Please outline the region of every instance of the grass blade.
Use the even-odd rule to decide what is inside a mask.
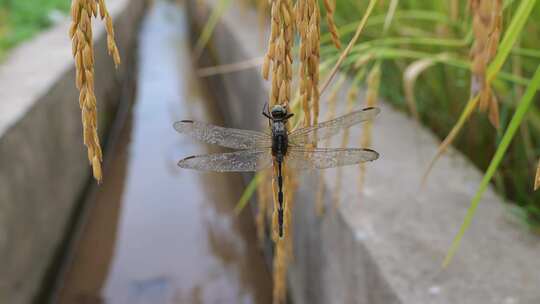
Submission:
[[[231,5],[232,1],[230,0],[219,0],[219,4],[214,8],[208,20],[204,26],[198,39],[195,45],[193,59],[197,60],[210,39],[213,32],[221,17],[229,6]]]
[[[237,62],[232,63],[213,66],[201,68],[197,70],[198,77],[207,77],[216,75],[221,74],[231,73],[245,70],[261,66],[265,58],[261,56],[262,57],[257,57]]]
[[[238,202],[234,209],[235,214],[240,214],[241,212],[247,204],[255,192],[262,179],[263,174],[259,172],[255,174],[255,175],[246,188],[242,194],[241,197]]]
[[[469,227],[482,197],[504,156],[514,136],[525,116],[534,98],[536,93],[540,87],[540,67],[539,65],[525,93],[520,101],[515,113],[510,122],[507,128],[491,162],[481,182],[478,190],[472,200],[463,223],[461,226],[459,231],[453,241],[450,249],[443,263],[443,267],[448,266],[459,247],[461,241],[466,231]]]
[[[457,136],[468,119],[472,113],[477,107],[480,95],[476,95],[473,99],[469,100],[464,110],[459,117],[458,122],[454,125],[452,129],[448,135],[439,146],[436,154],[434,158],[430,162],[424,174],[423,175],[421,184],[425,185],[428,177],[438,159],[443,155],[454,140]]]
[[[321,96],[332,80],[336,74],[341,64],[345,59],[360,36],[367,22],[368,18],[371,14],[378,0],[370,0],[368,7],[361,21],[358,26],[354,36],[353,37],[346,48],[341,54],[338,60],[331,71],[329,76],[320,89],[320,94]]]
[[[488,82],[492,81],[502,67],[516,42],[522,32],[525,25],[535,5],[536,0],[522,0],[507,29],[497,51],[497,55],[487,69],[487,74]]]

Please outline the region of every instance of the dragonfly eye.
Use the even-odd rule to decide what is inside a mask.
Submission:
[[[281,105],[276,105],[272,107],[271,114],[273,118],[283,118],[287,115],[287,111],[285,107]]]

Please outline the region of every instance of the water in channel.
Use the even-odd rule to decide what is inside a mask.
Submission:
[[[179,5],[156,0],[142,24],[139,45],[139,65],[137,97],[131,118],[122,133],[104,177],[104,181],[93,197],[72,257],[67,266],[56,302],[63,304],[85,303],[140,304],[228,304],[271,303],[271,280],[256,242],[254,227],[248,212],[237,218],[232,210],[242,191],[243,186],[241,176],[234,174],[202,173],[180,169],[176,165],[177,160],[188,155],[213,152],[217,150],[176,133],[172,126],[174,120],[193,119],[222,124],[215,105],[203,95],[193,75],[188,44],[188,26],[184,10]]]

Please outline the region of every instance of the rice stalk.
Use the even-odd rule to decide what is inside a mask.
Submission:
[[[335,185],[334,194],[332,199],[333,205],[333,211],[337,210],[340,204],[341,200],[342,185],[343,175],[343,167],[338,167],[337,169]],[[350,113],[353,109],[354,103],[358,98],[359,86],[359,82],[353,81],[346,95],[346,113]],[[341,148],[345,148],[348,146],[350,135],[350,131],[347,127],[343,132],[342,140],[340,146]]]
[[[379,96],[379,92],[381,76],[381,67],[380,62],[377,62],[370,71],[368,76],[367,83],[366,103],[366,107],[376,107],[378,103]],[[364,126],[362,130],[362,134],[360,142],[360,147],[365,148],[369,147],[371,144],[371,139],[373,122],[367,121]],[[365,182],[365,178],[366,168],[364,163],[361,163],[359,167],[359,190],[362,191]]]
[[[97,130],[97,103],[94,88],[94,61],[93,44],[92,17],[99,17],[104,21],[107,34],[107,41],[108,53],[112,57],[116,67],[120,64],[120,57],[118,49],[116,45],[112,19],[105,5],[104,0],[73,0],[71,13],[72,17],[72,23],[69,31],[69,35],[72,40],[72,53],[75,61],[76,71],[76,85],[80,92],[79,99],[83,128],[83,140],[86,147],[89,161],[93,169],[93,175],[99,184],[102,180],[102,174],[101,163],[103,158]]]
[[[360,68],[358,69],[354,78],[346,94],[346,107],[345,112],[349,113],[353,110],[355,101],[358,99],[359,87],[361,83],[365,76],[366,69],[363,65],[359,65]],[[332,199],[331,197],[332,203],[333,211],[336,211],[340,204],[341,196],[343,168],[338,166],[336,174],[335,183]],[[344,129],[340,147],[345,149],[348,145],[350,132],[349,129]],[[346,74],[343,74],[341,78],[336,84],[332,95],[337,92],[340,91],[342,86],[346,79]],[[359,60],[359,62],[363,62],[363,60]],[[334,108],[331,112],[335,112]],[[328,142],[331,140],[327,140],[327,144]]]
[[[325,120],[330,120],[335,117],[337,100],[338,100],[338,96],[347,78],[347,74],[342,74],[334,86],[328,97],[328,111]],[[317,190],[318,189],[316,202],[315,207],[316,215],[321,216],[325,213],[324,190],[324,175],[319,173],[318,184]],[[328,146],[330,142],[330,139],[327,139],[323,145]]]
[[[328,77],[321,87],[319,91],[321,96],[323,93],[329,85],[336,74],[341,65],[348,55],[359,38],[366,24],[368,19],[377,3],[377,0],[370,0],[368,7],[356,29],[356,31],[353,37],[345,49],[340,55],[338,60],[332,69]]]
[[[245,70],[250,69],[261,66],[264,62],[264,57],[258,57],[249,59],[228,64],[217,65],[198,69],[196,74],[200,77],[207,77],[216,75],[220,74],[224,74],[236,72]]]
[[[287,242],[284,239],[276,241],[275,246],[275,255],[273,261],[274,284],[273,289],[273,303],[276,304],[285,303],[286,290],[287,286],[286,285],[287,281],[286,278],[289,259],[288,258]]]
[[[459,0],[451,0],[449,1],[450,9],[450,17],[453,22],[458,21],[459,17],[459,12],[460,14],[459,8],[460,10],[460,5]]]

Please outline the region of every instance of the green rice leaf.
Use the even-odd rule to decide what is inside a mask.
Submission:
[[[478,190],[472,200],[463,223],[460,228],[443,263],[443,267],[447,267],[452,260],[459,247],[464,234],[470,226],[471,223],[480,201],[489,184],[500,164],[515,134],[529,109],[537,91],[540,87],[540,67],[539,65],[525,93],[521,99],[515,113],[510,122],[483,178],[481,182]]]

